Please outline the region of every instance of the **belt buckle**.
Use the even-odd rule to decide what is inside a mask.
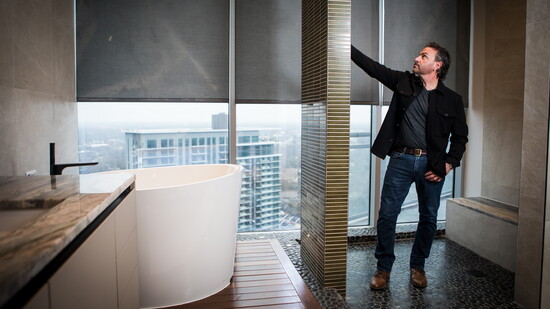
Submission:
[[[421,156],[422,154],[422,149],[414,149],[414,156]]]

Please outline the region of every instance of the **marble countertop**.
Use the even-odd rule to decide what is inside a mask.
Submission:
[[[67,246],[78,234],[100,214],[125,190],[135,182],[135,176],[131,174],[90,174],[86,175],[34,176],[0,176],[0,216],[4,216],[4,221],[0,227],[0,307],[6,302]],[[35,213],[34,217],[13,227],[7,227],[10,215],[29,214]]]

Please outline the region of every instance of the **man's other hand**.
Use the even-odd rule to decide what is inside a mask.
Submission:
[[[439,182],[443,180],[443,178],[437,175],[433,172],[431,171],[427,171],[429,172],[425,173],[425,178],[426,180],[435,182]],[[447,163],[446,164],[446,174],[448,174],[452,169],[452,168],[451,164]]]

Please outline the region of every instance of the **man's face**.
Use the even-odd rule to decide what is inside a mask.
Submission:
[[[426,75],[437,71],[441,66],[441,62],[435,60],[437,54],[436,50],[430,47],[425,47],[414,60],[413,68],[413,72],[419,75]]]

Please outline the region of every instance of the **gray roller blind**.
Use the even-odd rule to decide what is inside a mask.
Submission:
[[[451,56],[451,67],[444,82],[445,85],[461,94],[466,102],[467,96],[468,72],[468,57],[469,17],[468,10],[470,1],[452,0],[386,0],[385,5],[385,64],[392,69],[412,71],[412,66],[414,59],[426,43],[430,41],[435,41],[447,49]],[[390,101],[392,93],[386,88],[384,92],[384,101]]]
[[[351,43],[362,52],[373,59],[379,60],[379,0],[356,0],[352,2],[351,25]],[[351,92],[351,103],[378,104],[378,82],[369,76],[356,65],[352,65]]]
[[[235,64],[236,68],[235,93],[237,102],[245,102],[260,103],[264,102],[295,103],[300,103],[301,99],[301,0],[236,0],[235,18],[236,22],[235,48],[236,52]]]
[[[228,102],[228,66],[229,0],[76,0],[77,17],[77,96],[79,101],[187,101]]]

